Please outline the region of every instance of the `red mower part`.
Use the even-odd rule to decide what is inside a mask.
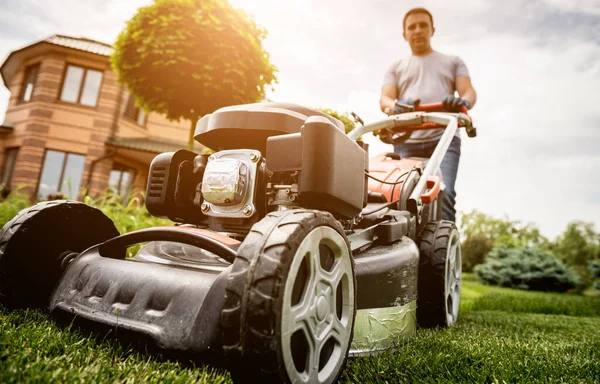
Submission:
[[[432,203],[438,195],[440,191],[441,187],[441,181],[439,176],[430,176],[427,181],[427,191],[421,195],[421,199],[424,204]]]
[[[442,103],[440,101],[439,103],[419,104],[415,109],[415,111],[430,112],[444,112],[445,110]],[[468,117],[468,110],[465,105],[461,105],[459,111],[459,112],[467,115]]]
[[[382,183],[369,177],[368,188],[369,191],[383,194],[389,203],[399,198],[402,187],[402,182],[404,182],[410,171],[413,167],[418,166],[423,167],[422,161],[408,158],[397,159],[387,154],[381,154],[369,160],[369,175],[388,183],[400,183],[395,185]]]

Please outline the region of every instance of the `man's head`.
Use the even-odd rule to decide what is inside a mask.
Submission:
[[[431,50],[430,40],[434,33],[433,19],[430,12],[423,8],[414,8],[407,12],[403,21],[403,36],[409,44],[414,55],[423,55],[429,53]]]

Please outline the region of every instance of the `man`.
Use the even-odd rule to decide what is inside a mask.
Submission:
[[[380,102],[381,110],[389,114],[396,114],[402,112],[402,108],[396,105],[396,101],[403,104],[413,104],[418,98],[422,104],[442,101],[445,108],[451,111],[457,111],[462,105],[470,109],[475,105],[476,95],[466,65],[459,57],[442,54],[432,49],[430,41],[435,31],[432,15],[425,8],[414,8],[405,15],[403,22],[403,36],[411,48],[412,55],[394,63],[385,73]],[[456,196],[455,184],[460,155],[461,139],[458,130],[440,166],[445,186],[444,200],[442,206],[443,219],[455,221],[455,200]],[[430,158],[443,132],[440,128],[415,131],[394,141],[394,151],[402,157],[416,156]],[[455,96],[456,91],[459,96]]]

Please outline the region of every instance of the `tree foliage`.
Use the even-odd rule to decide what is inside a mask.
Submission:
[[[600,234],[596,233],[593,223],[578,221],[574,221],[569,223],[565,231],[559,236],[553,249],[554,254],[562,260],[569,264],[576,265],[583,265],[592,260],[600,260]]]
[[[476,234],[468,237],[461,243],[462,255],[462,269],[466,272],[471,272],[475,266],[484,262],[486,256],[493,248],[493,243],[487,236],[480,234]]]
[[[496,245],[504,245],[510,247],[532,246],[544,248],[548,248],[550,243],[548,239],[542,235],[537,226],[532,223],[528,223],[524,224],[519,221],[514,221],[506,218],[496,218],[475,210],[462,215],[460,227],[462,235],[466,237],[477,235],[481,235],[485,236]]]
[[[587,287],[591,286],[595,277],[593,276],[595,272],[591,266],[593,261],[600,261],[600,234],[596,233],[593,223],[578,221],[574,221],[569,223],[564,233],[558,237],[557,242],[552,246],[552,251],[555,256],[573,267],[581,277],[583,282],[583,286]]]
[[[557,259],[550,252],[534,247],[524,247],[510,248],[506,246],[501,246],[493,249],[488,255],[485,263],[479,265],[474,268],[475,273],[480,280],[487,284],[530,290],[563,292],[577,287],[581,284],[579,276],[568,268],[563,262]]]
[[[345,133],[347,134],[356,128],[356,123],[353,117],[350,117],[347,112],[341,113],[332,109],[324,108],[326,109],[317,109],[322,112],[327,114],[339,120],[343,123],[345,129]],[[363,141],[363,137],[362,135],[355,140],[357,141]]]
[[[356,125],[353,119],[346,113],[341,113],[335,110],[326,108],[324,109],[320,109],[320,111],[329,115],[339,120],[343,123],[345,128],[345,132],[348,133],[354,129]]]
[[[140,8],[121,33],[116,41],[111,59],[114,70],[118,73],[120,83],[125,85],[135,96],[139,106],[146,110],[161,113],[171,120],[185,119],[191,121],[193,126],[198,118],[224,106],[257,102],[264,98],[266,88],[276,81],[275,70],[261,44],[267,32],[241,10],[233,8],[226,0],[155,0],[154,4]]]

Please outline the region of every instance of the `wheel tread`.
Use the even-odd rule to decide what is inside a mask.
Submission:
[[[440,326],[447,326],[444,291],[445,291],[445,279],[446,257],[452,234],[456,229],[455,223],[448,221],[434,221],[426,224],[422,232],[422,237],[419,245],[420,251],[420,257],[418,283],[417,318],[419,326],[426,328]]]
[[[53,287],[52,282],[60,276],[59,266],[55,265],[57,260],[45,253],[48,243],[56,245],[61,244],[69,244],[75,248],[85,248],[119,234],[112,221],[99,210],[78,201],[66,200],[57,200],[38,203],[31,207],[22,210],[5,224],[0,235],[0,302],[9,307],[20,308],[28,307],[35,308],[44,307]],[[85,229],[80,223],[92,224],[88,222],[93,220],[97,227],[68,238],[61,238],[57,235],[63,227],[75,228],[75,231]],[[53,217],[60,219],[65,218],[65,211],[77,209],[73,216],[54,226],[44,227],[41,223]],[[34,237],[44,235],[44,241]],[[48,230],[56,235],[47,235]],[[26,253],[24,249],[32,249]]]

